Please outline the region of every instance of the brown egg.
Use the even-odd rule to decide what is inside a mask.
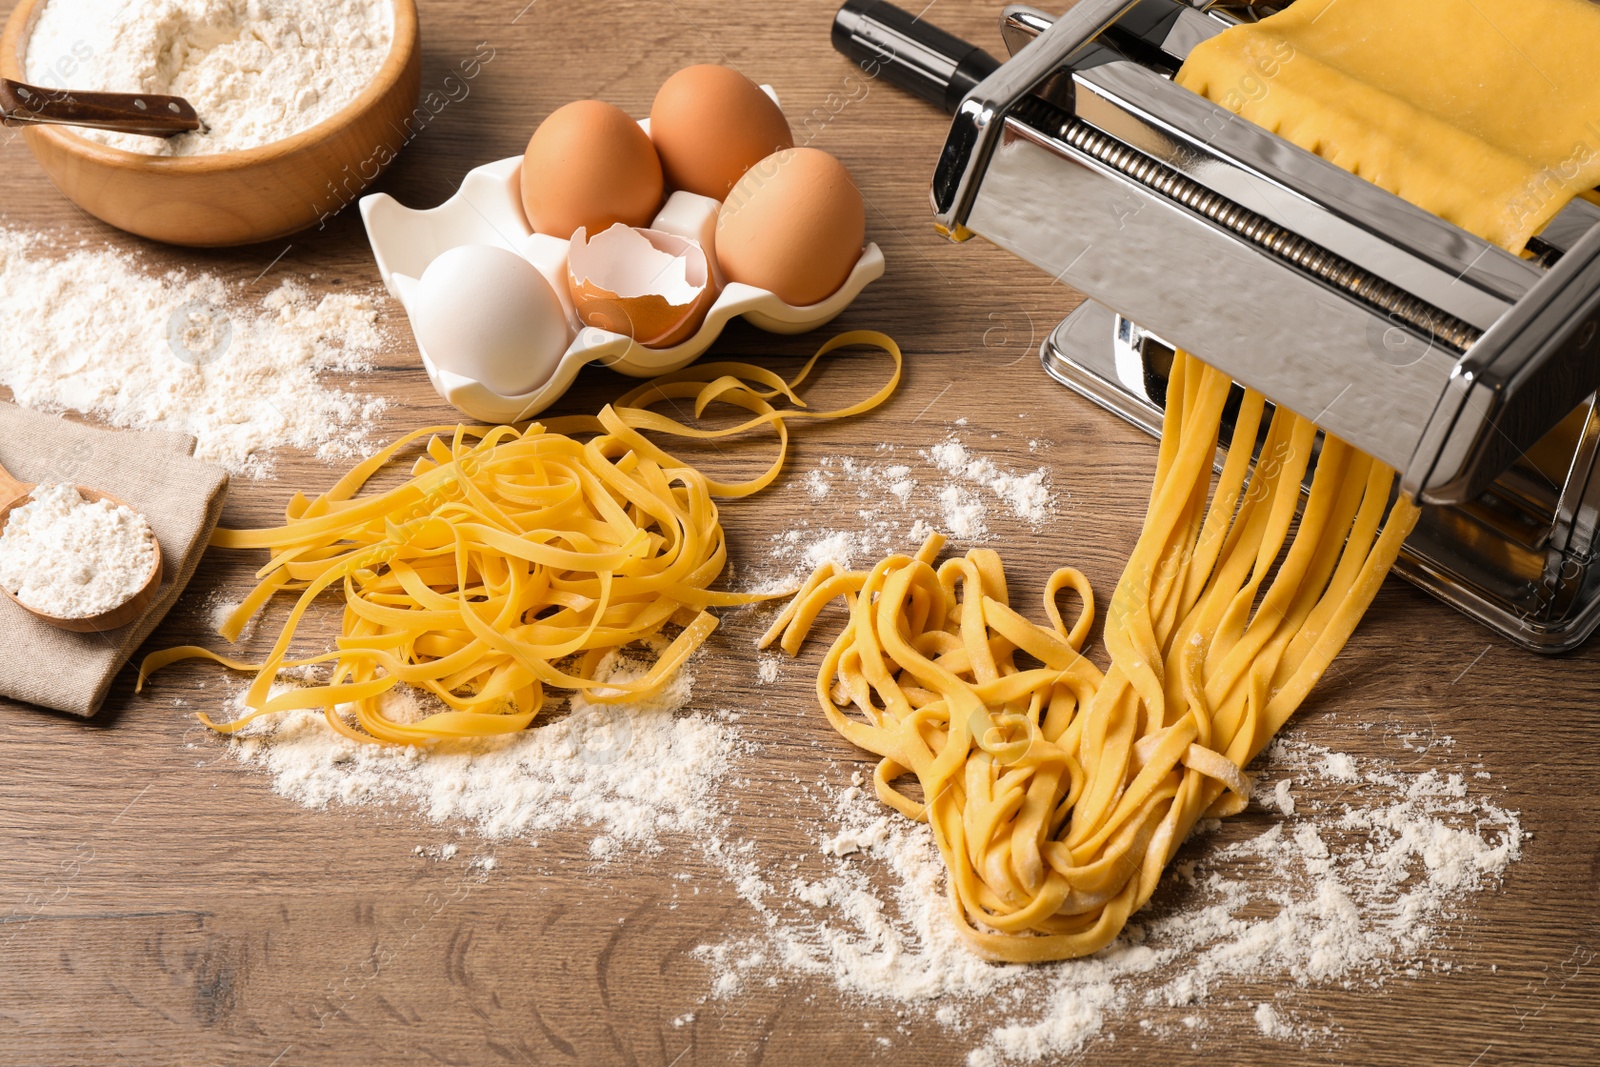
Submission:
[[[814,148],[795,148],[773,154],[750,169],[729,194],[718,217],[715,244],[718,261],[727,279],[770,290],[790,305],[807,307],[831,295],[844,283],[863,250],[865,219],[864,201],[848,170],[834,156]]]
[[[651,109],[650,134],[660,156],[669,186],[721,200],[752,165],[776,151],[793,147],[793,136],[781,109],[755,83],[731,68],[710,64],[687,67],[670,77],[658,91]]]
[[[622,110],[603,101],[586,100],[569,103],[549,115],[533,134],[524,155],[521,173],[521,199],[529,222],[537,232],[567,239],[581,226],[596,234],[618,222],[640,227],[648,225],[664,198],[662,166],[653,144],[638,124]]]

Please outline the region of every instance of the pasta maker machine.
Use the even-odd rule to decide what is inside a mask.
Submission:
[[[1396,568],[1401,575],[1516,643],[1544,653],[1575,649],[1600,625],[1600,336],[1600,207],[1575,199],[1532,240],[1529,257],[1515,256],[1273,135],[1170,80],[1193,47],[1231,25],[1272,12],[1272,5],[1192,0],[1080,0],[1058,18],[1019,5],[1005,9],[1001,32],[1013,56],[1004,62],[884,2],[850,0],[835,18],[833,42],[868,73],[914,91],[955,114],[930,188],[936,226],[955,241],[981,235],[1088,296],[1044,341],[1040,356],[1049,375],[1139,427],[1159,434],[1172,351],[1177,345],[1398,470],[1401,489],[1425,506]]]

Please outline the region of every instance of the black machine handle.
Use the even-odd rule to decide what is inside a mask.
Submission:
[[[835,48],[858,63],[870,76],[880,77],[952,113],[966,94],[1000,65],[1000,61],[981,49],[883,0],[848,0],[836,13],[831,36]]]

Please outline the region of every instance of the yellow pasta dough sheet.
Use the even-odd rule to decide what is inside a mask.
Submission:
[[[1302,0],[1258,23],[1236,26],[1195,48],[1177,77],[1179,84],[1402,198],[1507,249],[1518,251],[1574,196],[1600,184],[1600,6],[1585,0],[1522,0],[1510,5],[1477,0]]]

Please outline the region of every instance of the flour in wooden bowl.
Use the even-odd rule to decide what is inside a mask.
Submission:
[[[193,156],[255,148],[284,139],[335,115],[372,81],[387,56],[393,37],[392,8],[388,0],[47,0],[28,40],[24,64],[27,81],[45,88],[177,95],[188,99],[205,125],[201,130],[165,139],[84,129],[74,132],[109,146],[149,155]]]

